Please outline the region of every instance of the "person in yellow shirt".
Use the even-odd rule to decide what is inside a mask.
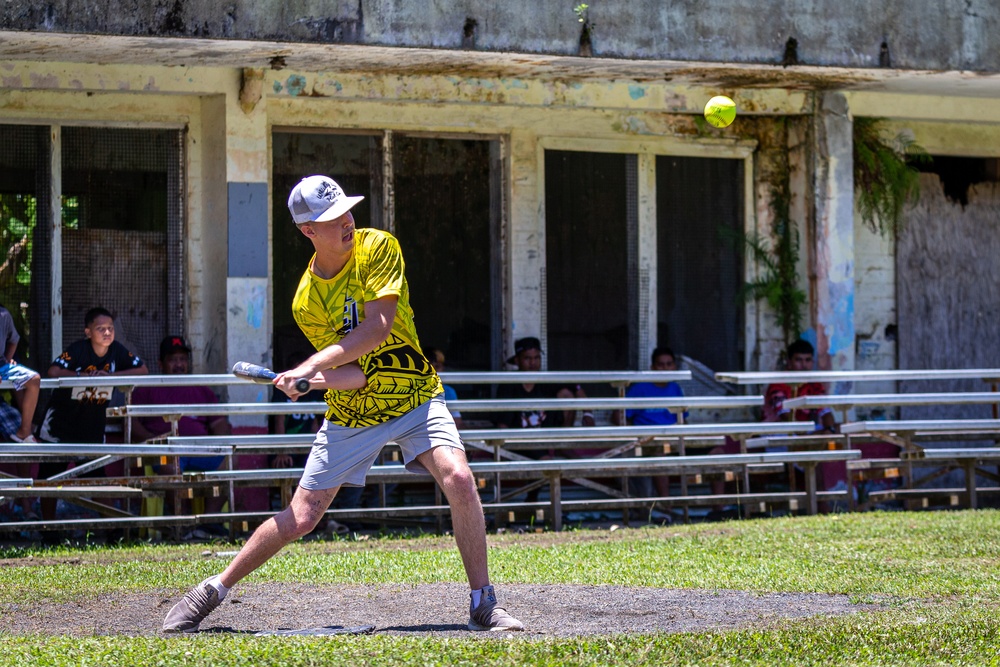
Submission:
[[[391,440],[399,445],[407,470],[430,473],[442,488],[450,504],[455,538],[471,586],[469,630],[523,630],[523,625],[499,605],[489,579],[484,516],[478,493],[457,428],[444,400],[442,382],[429,361],[422,355],[414,325],[402,254],[397,240],[387,232],[370,228],[357,229],[350,210],[364,197],[349,196],[329,177],[317,175],[304,178],[294,188],[287,202],[294,222],[316,249],[293,300],[293,317],[317,351],[299,366],[277,375],[274,385],[294,400],[302,394],[294,387],[299,379],[309,379],[310,389],[323,388],[328,409],[290,506],[260,526],[223,573],[201,582],[168,612],[163,625],[164,632],[194,632],[234,585],[266,562],[288,544],[312,531],[342,486],[360,486],[384,445]]]

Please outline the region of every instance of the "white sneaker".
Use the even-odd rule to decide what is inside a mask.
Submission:
[[[38,440],[37,440],[33,434],[29,434],[29,435],[22,439],[17,436],[16,433],[11,433],[9,437],[10,437],[13,442],[25,444],[39,444]]]

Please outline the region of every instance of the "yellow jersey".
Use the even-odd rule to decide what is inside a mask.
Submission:
[[[351,258],[339,274],[328,280],[320,278],[308,267],[301,279],[292,303],[293,317],[304,334],[318,351],[340,341],[365,318],[365,303],[390,295],[399,297],[390,336],[373,351],[362,356],[358,361],[368,380],[366,387],[358,390],[328,390],[324,397],[329,406],[325,416],[331,423],[354,428],[376,425],[407,413],[444,390],[438,375],[422,353],[417,336],[404,273],[404,263],[398,241],[389,232],[368,228],[355,230],[355,243]]]

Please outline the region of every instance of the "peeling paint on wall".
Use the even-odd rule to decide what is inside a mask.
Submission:
[[[259,285],[255,285],[251,289],[246,306],[246,311],[247,315],[246,319],[248,324],[255,329],[260,329],[263,323],[263,317],[266,310],[265,303],[266,294],[263,287]]]
[[[285,86],[289,94],[293,96],[297,96],[301,95],[305,92],[307,81],[305,77],[297,74],[294,74],[289,76],[286,80]]]
[[[60,86],[58,77],[53,74],[40,74],[32,73],[30,76],[31,82],[33,87],[42,88],[57,88]]]
[[[629,87],[629,95],[633,100],[637,100],[645,97],[646,93],[645,87],[637,84],[630,84]]]
[[[625,116],[619,121],[613,123],[612,128],[614,131],[628,134],[653,134],[644,120],[635,116]]]

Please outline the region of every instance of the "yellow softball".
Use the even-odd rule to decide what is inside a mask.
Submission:
[[[704,115],[707,121],[713,126],[722,128],[728,126],[733,122],[736,116],[736,107],[734,101],[728,97],[724,96],[714,96],[707,103],[704,110]]]

